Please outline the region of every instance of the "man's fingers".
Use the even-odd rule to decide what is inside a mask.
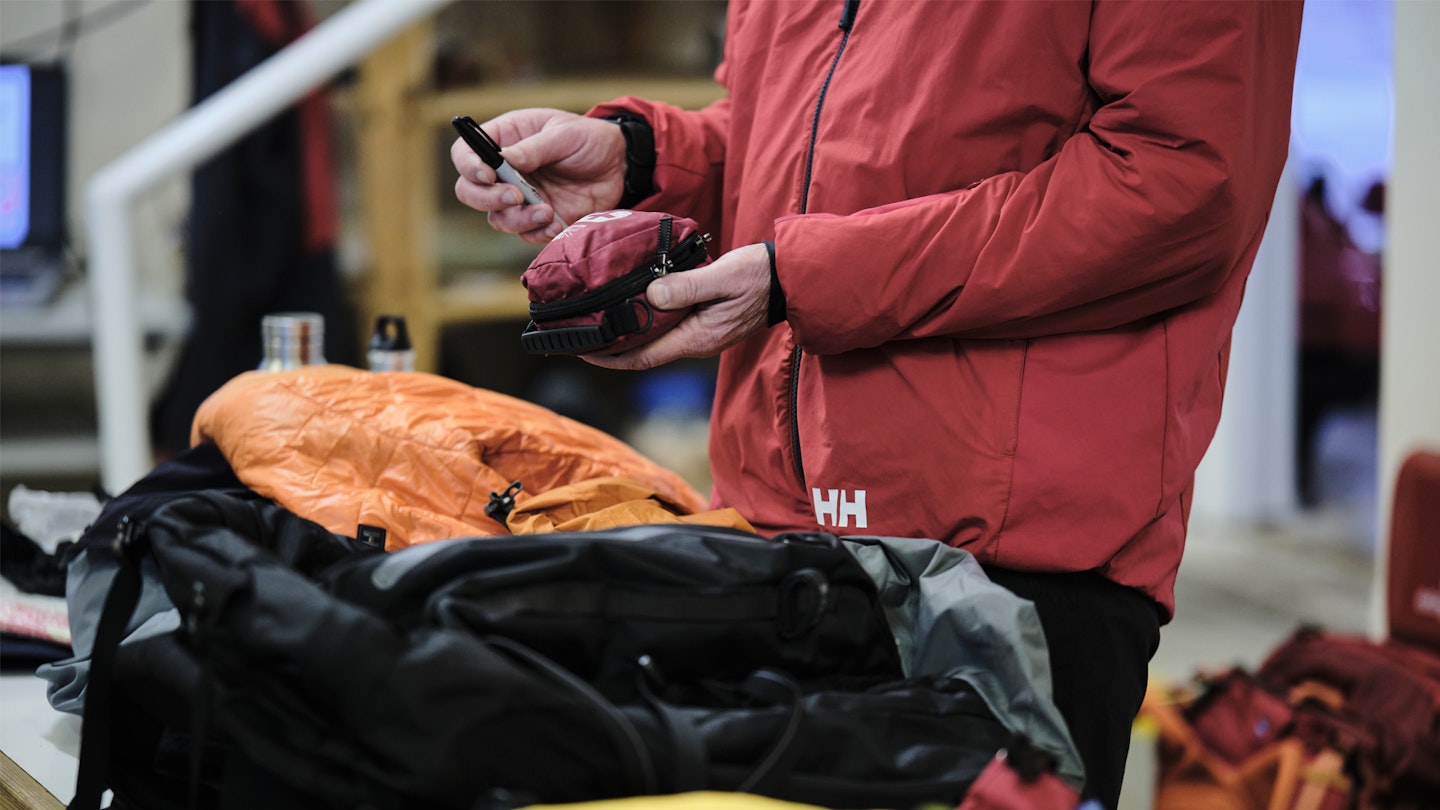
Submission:
[[[466,178],[471,180],[488,182],[493,181],[493,173],[485,174],[490,171],[463,139],[457,138],[452,144],[450,151],[452,162],[461,178]]]
[[[647,298],[652,305],[660,309],[681,309],[717,301],[745,296],[756,290],[768,291],[768,253],[763,246],[757,244],[736,249],[718,258],[710,264],[686,272],[670,274],[655,280],[647,288]]]
[[[523,206],[512,206],[488,212],[488,222],[493,229],[506,233],[518,234],[527,241],[539,243],[546,243],[563,228],[555,220],[553,209],[547,205],[525,205]]]
[[[543,166],[559,162],[572,155],[583,147],[582,132],[575,127],[562,125],[542,129],[526,138],[504,147],[501,152],[507,163],[522,173],[536,170]]]
[[[526,140],[521,144],[530,144],[532,148],[519,144],[506,147],[502,150],[502,158],[518,171],[524,172],[533,170],[537,165],[541,165],[545,162],[543,159],[537,160],[536,154],[539,150],[533,148],[534,142],[544,138],[543,132]]]
[[[469,207],[485,212],[496,211],[521,204],[523,198],[517,188],[508,184],[481,184],[461,176],[455,182],[455,193],[458,200]]]
[[[653,341],[644,345],[619,354],[605,354],[601,352],[579,355],[582,359],[594,365],[614,370],[626,370],[633,371],[654,368],[680,358],[701,355],[693,353],[691,332],[696,328],[693,318],[688,318],[669,332]]]
[[[681,309],[723,297],[723,291],[715,288],[717,273],[709,272],[714,264],[681,273],[671,274],[655,280],[647,287],[647,300],[654,306],[660,309]]]
[[[651,368],[684,357],[703,357],[715,354],[759,329],[764,328],[769,280],[768,252],[764,245],[756,244],[730,251],[709,265],[682,273],[670,274],[654,281],[647,287],[647,297],[652,306],[664,309],[697,308],[671,330],[651,342],[630,351],[614,355],[595,353],[581,356],[588,362],[611,369],[637,370]]]

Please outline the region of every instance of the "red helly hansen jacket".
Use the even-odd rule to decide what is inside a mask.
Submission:
[[[1147,593],[1170,611],[1196,467],[1218,423],[1232,327],[1287,153],[1292,87],[1302,8],[1298,2],[941,2],[736,0],[729,9],[724,62],[716,74],[728,97],[698,112],[627,97],[590,113],[640,112],[656,130],[658,192],[638,207],[691,215],[727,249],[773,239],[790,319],[724,352],[710,436],[715,504],[736,508],[762,531],[821,528],[846,533],[932,537],[968,549],[985,563],[1039,571],[1092,570]]]

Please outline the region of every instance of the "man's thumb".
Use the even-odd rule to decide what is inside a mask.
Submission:
[[[647,298],[652,305],[661,309],[678,309],[695,304],[699,291],[697,279],[693,277],[694,271],[669,275],[651,282],[647,289]]]
[[[659,280],[657,279],[650,284],[647,289],[647,298],[652,305],[661,309],[665,309],[669,307],[672,299],[671,283],[666,280]]]
[[[533,150],[517,145],[512,145],[501,149],[502,155],[506,162],[519,171],[528,171],[534,168],[532,161]],[[527,141],[533,140],[533,137]]]

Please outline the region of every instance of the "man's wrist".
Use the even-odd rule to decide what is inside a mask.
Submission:
[[[619,113],[602,119],[618,124],[625,139],[626,168],[623,192],[618,207],[623,209],[632,208],[642,200],[654,194],[654,172],[656,161],[653,129],[644,117],[633,113]]]

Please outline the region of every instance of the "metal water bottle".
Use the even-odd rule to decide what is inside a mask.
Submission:
[[[377,317],[375,328],[369,346],[367,356],[369,368],[373,371],[413,371],[415,366],[415,354],[410,341],[404,317],[397,315],[381,315]]]
[[[318,365],[327,363],[323,352],[324,320],[321,314],[309,312],[282,312],[264,316],[262,320],[263,358],[259,367],[260,371],[281,371],[308,365]]]

